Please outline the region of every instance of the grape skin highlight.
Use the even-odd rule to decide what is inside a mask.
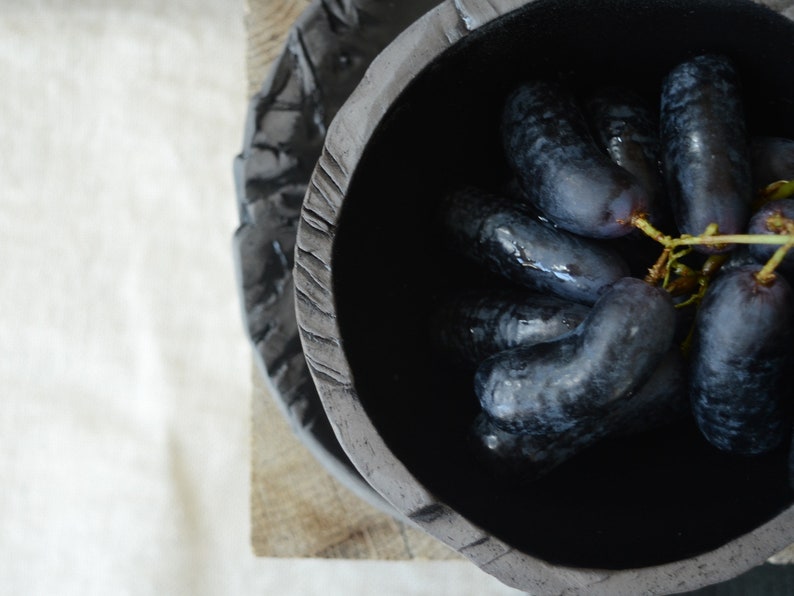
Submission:
[[[472,445],[478,458],[491,468],[495,475],[510,482],[519,483],[536,480],[582,451],[609,436],[631,435],[649,431],[679,419],[689,409],[685,396],[685,365],[678,349],[670,349],[650,378],[628,399],[622,400],[598,419],[584,418],[565,432],[539,435],[507,431],[500,428],[484,413],[480,414],[473,424],[471,435]]]
[[[545,81],[532,81],[521,86],[508,98],[503,115],[502,130],[506,158],[515,173],[528,200],[556,225],[576,234],[596,238],[620,237],[633,231],[629,221],[633,216],[647,211],[650,201],[646,192],[632,174],[614,163],[596,145],[574,99],[557,84]]]
[[[718,449],[738,455],[759,455],[775,449],[788,434],[791,428],[790,404],[791,392],[786,379],[792,363],[790,346],[794,333],[794,294],[788,283],[779,275],[770,285],[762,285],[755,278],[761,266],[744,266],[722,274],[708,290],[697,315],[690,359],[691,372],[690,395],[694,417],[704,437]]]
[[[668,292],[634,278],[624,278],[615,284],[595,305],[586,319],[576,330],[554,341],[508,350],[485,360],[475,374],[475,391],[483,409],[500,428],[537,435],[566,432],[588,419],[597,420],[646,381],[671,346],[675,323],[675,310]]]
[[[491,355],[510,348],[552,340],[573,330],[585,319],[590,309],[585,306],[551,296],[525,292],[491,292],[472,293],[446,300],[432,322],[434,340],[443,351],[454,356],[467,366],[475,366]]]
[[[712,223],[716,223],[720,234],[742,233],[748,218],[752,192],[745,120],[737,73],[729,58],[717,55],[703,55],[678,65],[665,78],[662,88],[660,118],[663,166],[674,213],[681,234],[699,235]],[[699,246],[695,249],[702,252],[723,252],[726,248]]]
[[[672,220],[665,194],[660,163],[660,149],[658,117],[641,96],[626,88],[613,86],[600,88],[585,100],[585,110],[596,140],[607,153],[614,163],[630,172],[644,188],[649,198],[648,218],[656,226],[666,227]]]
[[[549,292],[559,297],[587,305],[593,304],[614,282],[629,274],[628,266],[617,252],[593,240],[576,236],[542,221],[524,206],[471,187],[450,194],[441,203],[440,218],[450,246],[459,253],[512,281],[527,288],[541,292]]]

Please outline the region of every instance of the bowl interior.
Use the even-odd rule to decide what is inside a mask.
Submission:
[[[470,376],[434,355],[427,338],[429,314],[451,293],[473,288],[497,287],[505,283],[446,250],[433,220],[434,205],[447,190],[466,182],[496,189],[509,178],[498,134],[500,110],[506,96],[522,79],[563,75],[583,89],[602,83],[628,84],[657,101],[660,77],[685,57],[701,51],[722,51],[736,60],[743,78],[749,126],[752,134],[794,135],[794,80],[788,66],[794,62],[794,26],[785,18],[750,1],[631,1],[537,0],[467,36],[423,71],[397,99],[372,138],[354,174],[342,209],[333,255],[334,290],[343,344],[362,405],[389,447],[427,489],[476,524],[520,550],[556,564],[615,569],[641,567],[679,560],[716,548],[771,519],[791,505],[794,495],[787,485],[785,449],[757,459],[730,458],[709,447],[688,421],[637,438],[607,441],[578,456],[538,482],[519,489],[497,482],[474,462],[465,444],[469,426],[478,409]]]

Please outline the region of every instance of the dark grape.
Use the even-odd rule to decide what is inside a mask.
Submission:
[[[741,233],[749,216],[749,206],[753,195],[751,183],[745,120],[737,72],[729,59],[716,55],[703,55],[681,64],[672,70],[663,82],[660,117],[663,164],[676,222],[681,233],[699,235],[714,222],[722,234]],[[698,246],[700,252],[721,252],[726,248]]]
[[[681,418],[689,412],[688,389],[685,360],[679,347],[673,346],[664,356],[650,378],[613,413],[608,418],[612,436],[626,436],[648,431]]]
[[[549,341],[573,330],[583,321],[590,309],[585,306],[551,296],[524,292],[481,292],[468,293],[451,299],[444,303],[433,319],[432,330],[435,341],[443,351],[456,357],[460,362],[471,365],[477,365],[488,356],[513,347]]]
[[[669,231],[673,225],[672,214],[664,191],[661,171],[658,117],[642,97],[627,88],[619,87],[605,87],[598,90],[585,99],[586,112],[595,139],[615,163],[633,174],[645,189],[649,198],[648,219],[658,228]],[[611,242],[627,262],[633,276],[644,277],[661,252],[660,244],[636,230]]]
[[[525,206],[473,188],[466,188],[450,194],[442,201],[440,217],[450,245],[460,253],[518,284],[537,291],[549,292],[559,297],[584,304],[592,304],[614,282],[628,274],[628,267],[616,252],[593,240],[579,237],[552,226],[540,220]]]
[[[794,199],[780,199],[768,203],[759,209],[751,218],[747,230],[748,234],[772,235],[777,234],[790,234],[788,230],[774,227],[774,218],[781,218],[790,219],[794,224]],[[779,247],[778,245],[752,244],[749,248],[750,253],[755,260],[762,264],[769,260]],[[789,251],[779,266],[781,272],[790,275],[794,272],[794,253]]]
[[[528,200],[558,226],[576,234],[598,238],[618,237],[633,231],[630,221],[633,216],[647,211],[650,198],[634,176],[614,163],[596,145],[572,96],[554,82],[536,81],[522,85],[509,97],[503,114],[502,127],[506,157],[517,177]]]
[[[719,276],[739,268],[749,265],[757,265],[758,261],[752,255],[751,250],[751,246],[746,244],[737,245],[729,254],[727,260],[721,267],[718,273]]]
[[[792,310],[794,297],[788,283],[780,276],[767,285],[757,282],[756,275],[761,266],[746,266],[723,273],[707,291],[697,315],[690,359],[691,369],[690,398],[695,419],[702,433],[711,444],[724,451],[741,455],[758,455],[772,450],[783,441],[791,426],[789,411],[791,392],[786,376],[791,371]]]
[[[678,348],[668,351],[650,378],[629,399],[623,400],[598,419],[586,418],[564,432],[539,435],[507,431],[499,427],[484,413],[480,414],[475,421],[472,430],[472,439],[475,455],[499,477],[509,481],[523,482],[536,479],[607,436],[632,435],[655,429],[680,418],[686,411],[687,407],[684,363]]]
[[[475,390],[484,411],[503,429],[538,434],[566,432],[587,420],[594,421],[631,395],[650,375],[671,345],[675,324],[675,311],[669,293],[635,278],[624,278],[616,283],[595,305],[586,319],[576,330],[554,341],[511,349],[486,359],[475,373]]]
[[[794,179],[794,140],[777,137],[753,137],[750,143],[750,154],[753,185],[755,189],[761,189],[776,181]]]
[[[586,110],[596,141],[603,147],[614,162],[634,175],[649,196],[648,218],[655,226],[665,228],[669,226],[672,221],[665,195],[660,162],[660,149],[658,117],[642,97],[627,88],[619,87],[605,87],[598,90],[587,98],[585,102]]]

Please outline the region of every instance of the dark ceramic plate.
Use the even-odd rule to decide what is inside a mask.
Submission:
[[[315,0],[292,27],[284,49],[258,93],[250,101],[242,151],[235,161],[234,170],[240,225],[234,236],[233,247],[244,322],[261,373],[270,382],[270,390],[299,439],[335,477],[361,497],[389,513],[395,512],[360,476],[340,446],[324,412],[302,354],[295,317],[292,271],[297,222],[307,185],[324,142],[326,130],[333,117],[360,80],[373,58],[403,29],[439,2],[435,0],[403,0],[396,2],[357,0]]]

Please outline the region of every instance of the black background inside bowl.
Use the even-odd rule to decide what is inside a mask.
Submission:
[[[632,85],[656,100],[661,76],[683,58],[704,51],[726,52],[737,62],[745,84],[748,119],[752,133],[794,136],[794,80],[789,65],[794,63],[794,27],[784,18],[751,2],[721,1],[684,2],[539,0],[469,36],[418,76],[400,97],[373,137],[355,173],[342,212],[333,258],[334,288],[343,343],[363,406],[391,450],[431,492],[475,523],[515,547],[550,562],[575,566],[609,568],[639,567],[678,560],[716,548],[773,518],[792,503],[792,491],[787,487],[785,449],[755,460],[729,457],[710,448],[687,421],[638,438],[608,441],[587,451],[530,486],[516,489],[496,481],[473,461],[466,445],[467,430],[478,409],[469,374],[450,366],[434,353],[428,340],[428,314],[450,294],[469,288],[498,286],[504,283],[447,251],[434,220],[435,203],[449,188],[468,183],[497,189],[508,177],[497,132],[500,110],[506,96],[518,82],[532,77],[562,76],[583,90],[604,82]]]

